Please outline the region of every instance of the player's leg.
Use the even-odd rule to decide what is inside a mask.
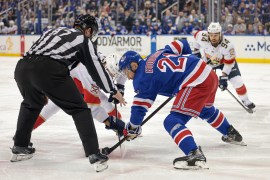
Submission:
[[[166,130],[173,139],[177,146],[183,151],[185,155],[188,155],[188,153],[198,148],[190,131],[185,125],[191,118],[190,116],[185,115],[174,112],[171,112],[166,118],[164,121],[164,126]]]
[[[223,136],[222,135],[222,140],[225,142],[234,144],[245,145],[245,143],[241,140],[243,139],[240,133],[231,125],[229,123],[226,118],[221,111],[213,106],[209,107],[204,107],[199,117],[205,120],[214,128],[220,132]]]
[[[48,100],[48,102],[43,108],[41,111],[41,112],[36,120],[35,125],[34,123],[34,128],[32,129],[36,129],[37,128],[50,118],[52,116],[57,113],[60,109],[57,105],[56,105],[50,100]]]
[[[221,133],[223,134],[223,137],[228,136],[229,136],[230,133],[231,141],[231,142],[240,143],[242,142],[242,136],[231,126],[222,112],[218,109],[213,106],[217,89],[217,86],[218,82],[217,77],[215,73],[211,72],[208,79],[203,83],[204,87],[208,87],[207,90],[208,88],[208,94],[206,94],[205,93],[206,91],[201,91],[201,93],[206,95],[205,96],[204,106],[201,111],[199,116],[200,118],[205,120],[213,127]],[[223,138],[222,139],[224,142]]]
[[[249,108],[249,109],[253,109],[255,108],[255,104],[254,103],[250,101],[248,96],[246,87],[241,76],[241,74],[237,63],[236,61],[234,66],[231,72],[228,77],[230,82],[236,91],[236,92],[241,100],[242,100],[243,104]]]
[[[200,147],[201,146],[197,146],[194,140],[193,136],[191,132],[185,125],[191,118],[191,116],[186,115],[175,112],[171,112],[166,118],[164,121],[164,126],[166,130],[170,135],[179,148],[184,152],[186,156],[177,158],[173,161],[174,167],[178,169],[189,169],[206,168],[206,159]]]
[[[185,88],[180,90],[177,95],[174,102],[171,110],[171,114],[165,119],[164,124],[167,131],[172,137],[181,150],[185,153],[186,156],[174,159],[174,164],[175,168],[186,169],[206,168],[206,159],[204,155],[201,150],[201,148],[197,146],[195,142],[191,132],[185,125],[192,117],[198,117],[203,106],[205,101],[205,96],[207,96],[208,87],[203,85],[202,86]]]

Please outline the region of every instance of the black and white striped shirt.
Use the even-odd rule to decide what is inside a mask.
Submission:
[[[90,75],[100,88],[106,92],[110,92],[114,91],[115,87],[113,83],[112,79],[106,71],[100,61],[98,57],[97,52],[91,41],[85,36],[84,36],[82,32],[76,29],[72,29],[61,27],[60,28],[48,30],[34,43],[28,52],[24,56],[35,55],[47,56],[64,64],[71,70],[74,67],[80,62],[85,65]]]

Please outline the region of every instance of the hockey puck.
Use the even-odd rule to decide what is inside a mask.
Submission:
[[[108,147],[106,147],[102,149],[102,154],[109,155],[110,153],[110,148]]]

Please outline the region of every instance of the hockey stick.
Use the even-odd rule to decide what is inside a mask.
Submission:
[[[142,122],[141,126],[142,126],[148,121],[162,108],[175,96],[172,96],[170,97],[164,102],[154,111]],[[102,149],[102,153],[108,155],[112,152],[125,141],[126,141],[127,137],[125,137],[122,139],[117,143],[110,148],[108,147],[106,147]]]
[[[227,92],[229,92],[229,93],[242,107],[249,113],[253,113],[254,111],[253,110],[248,108],[240,101],[239,101],[237,97],[235,97],[235,96],[230,90],[226,88]],[[216,74],[216,69],[214,69],[214,70]]]
[[[248,108],[244,105],[243,104],[243,103],[239,101],[237,97],[235,97],[235,96],[230,90],[226,88],[227,92],[229,92],[229,93],[241,106],[249,113],[253,113],[254,111],[253,110]]]
[[[117,121],[118,117],[118,112],[117,105],[118,104],[114,103],[115,105],[116,119]],[[118,132],[118,139],[120,143],[120,134]],[[121,146],[120,144],[120,148],[121,150]]]

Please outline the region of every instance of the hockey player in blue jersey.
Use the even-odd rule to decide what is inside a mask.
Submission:
[[[133,80],[134,89],[136,93],[131,110],[130,122],[126,124],[126,136],[128,140],[136,138],[141,132],[141,124],[146,113],[153,103],[158,95],[171,96],[176,96],[170,114],[164,119],[164,126],[166,130],[173,139],[179,148],[184,152],[186,156],[175,159],[173,163],[175,168],[184,169],[195,169],[206,168],[206,159],[200,147],[196,145],[191,132],[185,125],[192,117],[196,118],[199,117],[207,122],[222,134],[222,141],[233,144],[246,145],[242,141],[242,137],[236,129],[228,122],[226,118],[220,110],[213,106],[216,92],[218,85],[218,79],[215,73],[210,66],[207,66],[205,62],[197,57],[191,54],[191,50],[186,40],[177,40],[143,59],[137,52],[131,51],[127,51],[122,57],[119,62],[120,71],[126,75],[128,79]]]

